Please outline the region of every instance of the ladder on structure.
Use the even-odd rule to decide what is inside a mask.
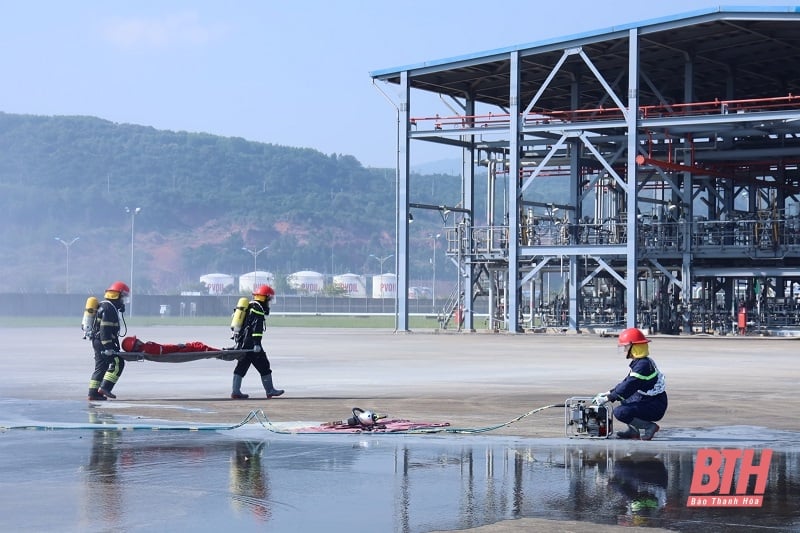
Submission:
[[[464,307],[463,300],[466,289],[463,287],[460,288],[456,287],[450,294],[445,305],[440,312],[437,312],[437,319],[440,329],[446,329],[452,320],[456,325],[459,331],[463,324],[464,316],[463,318]],[[470,291],[473,303],[477,296],[487,294],[480,281],[482,274],[488,274],[484,266],[480,265],[476,265],[472,267],[476,281],[474,286]]]
[[[461,299],[462,292],[456,287],[450,294],[445,305],[440,312],[437,312],[437,319],[440,329],[446,329],[450,323],[454,318],[457,318],[456,323],[459,329],[463,320],[460,312],[456,312],[462,310]]]

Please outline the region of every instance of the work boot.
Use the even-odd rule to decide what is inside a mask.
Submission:
[[[88,397],[88,401],[106,401],[107,399],[106,397],[99,393],[97,389],[89,389]]]
[[[231,395],[231,399],[245,399],[249,398],[249,395],[241,393],[241,388],[242,378],[243,377],[233,373],[232,391]]]
[[[262,375],[262,382],[264,387],[267,394],[267,399],[283,395],[285,391],[280,389],[275,389],[273,385],[272,374]]]
[[[644,430],[644,434],[640,438],[647,441],[651,440],[656,433],[661,429],[656,423],[642,420],[637,418],[635,418],[631,421],[630,425],[640,429]]]
[[[111,392],[115,384],[105,379],[101,384],[97,391],[101,395],[108,398],[116,400],[117,396]]]
[[[617,439],[629,439],[636,440],[640,439],[640,435],[639,430],[632,426],[628,424],[628,429],[624,431],[620,431],[616,433]]]

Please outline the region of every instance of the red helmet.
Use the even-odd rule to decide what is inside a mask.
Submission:
[[[619,334],[618,341],[618,346],[625,346],[631,344],[645,344],[650,342],[641,331],[637,328],[629,328],[624,330]]]
[[[274,297],[275,293],[273,289],[268,285],[264,284],[257,287],[253,292],[253,296],[257,296]]]
[[[121,344],[124,351],[129,352],[136,351],[137,336],[131,336],[123,339]]]
[[[115,281],[117,282],[112,283],[110,287],[106,291],[113,291],[118,292],[122,296],[127,296],[130,292],[129,287],[124,283],[120,281]]]

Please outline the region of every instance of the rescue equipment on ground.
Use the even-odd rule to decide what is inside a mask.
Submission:
[[[212,431],[233,430],[252,422],[275,434],[291,435],[296,434],[332,434],[351,433],[358,434],[368,431],[376,433],[401,435],[440,434],[481,434],[508,426],[529,416],[551,408],[564,407],[564,404],[552,404],[533,409],[506,422],[486,427],[468,428],[451,427],[448,422],[416,422],[404,419],[386,418],[379,424],[366,428],[356,426],[323,424],[319,426],[287,428],[284,424],[276,425],[271,422],[262,409],[253,410],[237,424],[223,426],[210,424],[173,426],[169,425],[131,424],[117,425],[103,424],[103,430],[117,429],[136,430]],[[21,429],[31,430],[78,429],[98,430],[98,424],[77,427],[73,424],[52,424],[47,426],[41,425],[0,426],[0,430]]]
[[[355,406],[352,410],[352,416],[346,419],[330,422],[322,425],[326,427],[340,426],[357,427],[370,430],[369,429],[374,427],[378,421],[387,418],[388,415],[378,414],[370,410],[365,410]]]
[[[86,302],[81,327],[84,339],[89,339],[91,336],[93,325],[99,305],[99,300],[93,296],[87,299]]]
[[[604,404],[593,403],[593,397],[570,397],[564,402],[565,412],[565,435],[570,438],[607,438],[613,434],[613,420],[612,411]]]
[[[380,415],[369,410],[365,410],[357,407],[353,407],[352,412],[353,416],[347,419],[347,424],[350,426],[355,426],[359,425],[367,427],[375,425],[376,422],[381,419],[386,418],[386,415]]]
[[[232,339],[236,339],[244,323],[247,309],[249,305],[249,300],[245,297],[241,297],[238,301],[234,310],[231,323]]]
[[[283,434],[332,433],[361,433],[365,432],[403,434],[435,434],[439,433],[462,434],[481,434],[509,426],[527,417],[551,408],[563,408],[565,403],[547,405],[536,408],[505,422],[489,426],[476,428],[450,427],[450,423],[442,422],[414,422],[403,419],[390,418],[386,415],[376,415],[381,422],[376,421],[373,425],[365,426],[361,424],[351,425],[350,419],[324,423],[318,426],[298,428],[288,430],[276,428],[269,420],[258,420],[271,432]],[[357,418],[357,412],[374,413],[354,408],[354,417]],[[257,413],[255,411],[250,414],[255,417],[263,412]],[[592,398],[588,398],[589,403]]]

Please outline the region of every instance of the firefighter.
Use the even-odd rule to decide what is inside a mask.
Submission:
[[[609,391],[598,393],[593,402],[599,405],[608,402],[621,401],[620,405],[614,408],[613,413],[616,418],[628,425],[628,430],[617,432],[617,437],[623,439],[634,439],[651,440],[660,427],[655,422],[662,419],[668,406],[664,375],[649,356],[648,340],[638,328],[627,328],[619,334],[618,343],[619,349],[625,353],[627,359],[631,359],[629,372],[625,379]]]
[[[270,302],[276,293],[269,285],[261,285],[252,292],[253,300],[248,304],[241,329],[234,337],[237,350],[249,350],[238,362],[233,372],[233,377],[231,399],[245,399],[250,396],[241,392],[241,383],[251,364],[260,372],[262,382],[268,398],[280,396],[285,392],[273,386],[272,372],[269,361],[262,346],[262,341],[265,328],[265,320],[270,311]]]
[[[125,310],[125,304],[128,300],[130,289],[124,282],[116,281],[105,291],[104,300],[99,303],[92,329],[91,337],[95,358],[95,367],[89,382],[89,388],[88,401],[103,401],[109,398],[117,398],[112,392],[124,369],[125,362],[118,354],[120,347],[119,335],[120,331],[120,319]]]

